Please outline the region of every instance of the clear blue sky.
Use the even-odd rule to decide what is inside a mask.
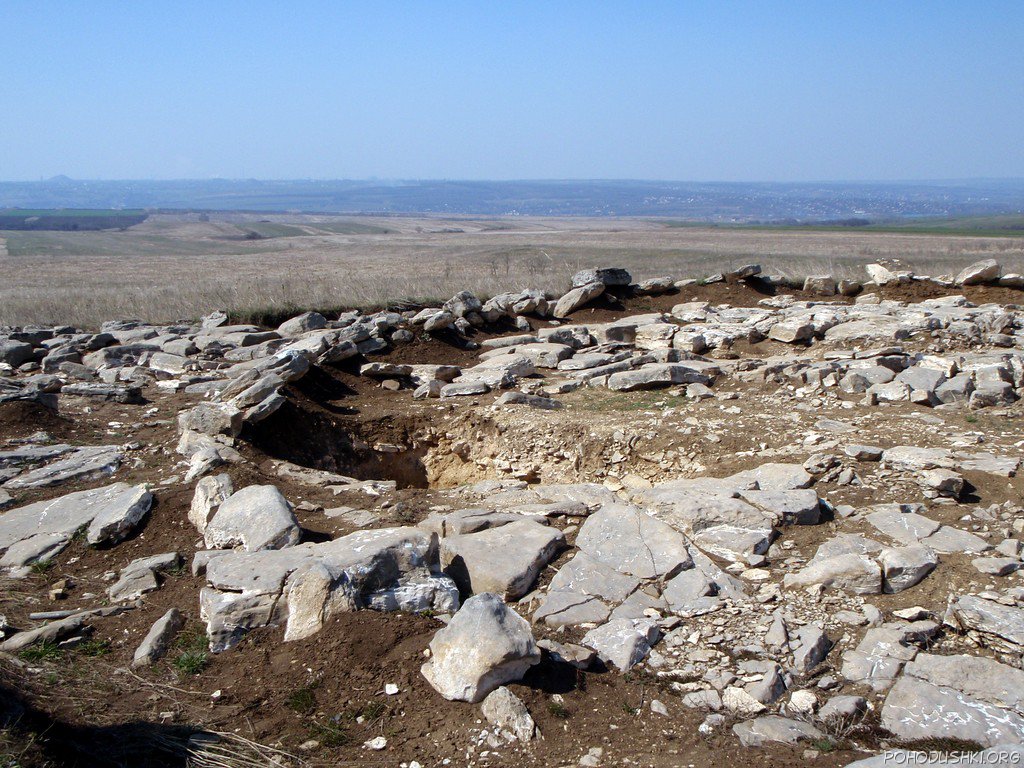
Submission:
[[[32,179],[64,173],[75,178],[628,178],[694,180],[852,180],[1024,177],[1024,1],[848,2],[566,2],[305,2],[301,0],[81,2],[1,0],[3,30],[0,39],[0,179]]]

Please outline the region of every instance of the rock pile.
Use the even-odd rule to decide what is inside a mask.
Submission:
[[[1024,390],[1024,316],[1015,304],[971,303],[958,287],[1022,288],[1024,280],[985,260],[949,278],[923,278],[893,264],[870,265],[866,281],[807,276],[799,298],[751,264],[703,282],[757,286],[770,294],[743,307],[702,301],[697,282],[657,278],[636,283],[625,269],[583,269],[560,297],[531,289],[482,299],[463,291],[437,307],[328,317],[309,311],[268,330],[213,314],[196,324],[106,323],[97,334],[70,328],[18,328],[0,332],[0,400],[49,409],[145,408],[171,398],[178,406],[172,473],[126,482],[144,467],[138,443],[74,445],[39,435],[8,442],[0,455],[0,568],[20,579],[57,558],[82,533],[87,544],[108,549],[138,534],[152,510],[183,488],[192,502],[179,517],[199,539],[194,550],[151,550],[110,572],[103,606],[71,611],[5,639],[4,651],[78,638],[111,615],[139,607],[184,560],[204,583],[195,601],[214,654],[234,650],[248,633],[279,626],[288,642],[312,637],[339,614],[362,610],[428,613],[443,622],[430,643],[421,674],[444,699],[481,704],[483,718],[509,743],[528,745],[538,737],[535,715],[509,687],[545,664],[612,675],[638,669],[660,680],[666,692],[651,711],[698,711],[703,734],[728,725],[742,746],[820,742],[876,718],[895,740],[964,739],[988,747],[1024,740],[1024,589],[1017,580],[1024,553],[1024,511],[1017,504],[1021,438],[1013,426]],[[367,479],[255,455],[249,437],[295,398],[302,380],[342,368],[393,404],[465,414],[517,412],[523,424],[538,424],[597,395],[640,404],[657,440],[670,410],[703,407],[726,424],[711,445],[741,428],[756,402],[789,402],[805,436],[797,445],[762,444],[754,450],[728,449],[694,472],[693,431],[677,431],[664,449],[622,437],[607,465],[646,461],[648,474],[598,472],[571,482],[547,482],[494,453],[483,463],[488,479],[424,492],[414,513],[400,525],[377,525],[379,514],[403,509],[398,480],[378,476]],[[304,523],[323,508],[298,501],[290,483],[371,500],[377,508],[326,510],[356,529],[344,535],[312,535]],[[159,662],[185,624],[185,605],[162,613],[133,653],[133,667]],[[390,351],[442,338],[456,347],[462,361],[409,362]],[[886,287],[918,285],[948,293],[915,302],[885,298]],[[472,441],[448,435],[443,461],[471,464]],[[680,293],[658,311],[629,315],[623,302]],[[422,449],[380,441],[365,450],[379,460]],[[963,428],[946,440],[947,418],[975,424],[980,410],[991,423],[987,433]],[[892,419],[868,443],[859,433],[874,419]],[[559,459],[582,475],[580,457],[563,445]],[[861,424],[833,418],[844,410],[859,413]],[[658,388],[667,400],[634,400]],[[828,408],[827,416],[805,423],[806,414]],[[535,455],[536,443],[507,449]],[[601,311],[569,322],[584,307]]]

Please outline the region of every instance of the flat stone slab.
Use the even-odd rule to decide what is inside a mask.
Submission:
[[[1018,653],[1024,645],[1024,608],[1006,605],[974,595],[964,595],[957,598],[952,605],[952,610],[955,617],[965,629],[976,631],[993,639],[997,639],[1016,647]]]
[[[152,494],[142,485],[132,487],[121,482],[101,488],[76,492],[58,498],[13,509],[0,515],[0,567],[15,569],[37,562],[49,560],[64,549],[78,531],[85,528],[87,541],[91,544],[113,543],[122,539],[142,518],[149,510],[152,502]]]
[[[937,685],[905,673],[891,689],[882,708],[881,725],[901,738],[911,740],[934,738],[953,738],[971,741],[987,746],[1008,742],[1024,740],[1024,717],[1017,713],[970,695],[958,689],[943,685]]]
[[[530,520],[521,520],[478,532],[445,538],[440,541],[440,557],[443,570],[465,592],[470,594],[488,592],[500,595],[507,600],[516,600],[530,591],[540,571],[565,545],[565,536],[558,529]]]
[[[622,573],[642,579],[671,578],[679,572],[693,566],[685,537],[669,525],[651,516],[635,506],[622,504],[606,504],[584,522],[577,535],[576,547],[594,559]]]
[[[766,715],[733,726],[733,732],[739,739],[741,744],[746,747],[758,747],[771,742],[789,744],[795,744],[801,741],[822,739],[825,735],[819,730],[809,723],[773,715]]]
[[[79,448],[50,464],[21,474],[5,483],[4,487],[13,490],[19,490],[51,487],[74,481],[83,481],[111,475],[117,470],[125,455],[118,446],[91,446]]]

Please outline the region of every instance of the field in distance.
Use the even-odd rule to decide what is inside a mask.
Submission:
[[[97,231],[0,230],[0,325],[70,323],[93,328],[104,320],[134,318],[160,322],[192,319],[219,307],[240,313],[379,306],[398,301],[436,302],[466,288],[483,297],[507,290],[536,287],[555,294],[565,290],[573,270],[590,266],[624,266],[638,279],[666,275],[700,278],[743,263],[759,262],[767,272],[798,278],[811,274],[864,277],[863,265],[883,259],[900,259],[923,274],[947,274],[981,258],[997,258],[1006,271],[1024,272],[1024,231],[1018,235],[1006,218],[994,223],[959,219],[943,232],[943,222],[929,222],[927,232],[913,227],[745,227],[679,226],[679,221],[626,218],[460,217],[365,217],[322,215],[218,213],[156,214],[130,227]]]

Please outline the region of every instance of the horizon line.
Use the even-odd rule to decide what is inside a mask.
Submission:
[[[420,183],[536,183],[540,184],[573,183],[700,184],[797,185],[806,184],[855,185],[940,184],[993,182],[1006,183],[1024,183],[1024,176],[938,177],[934,178],[867,179],[760,180],[756,179],[734,180],[710,179],[652,179],[624,177],[476,178],[444,177],[350,177],[229,177],[223,176],[195,177],[79,178],[58,174],[50,177],[35,179],[0,179],[0,184],[44,184],[58,181],[112,183],[133,183],[218,182],[241,183],[313,182],[326,183],[334,182],[357,183]]]

